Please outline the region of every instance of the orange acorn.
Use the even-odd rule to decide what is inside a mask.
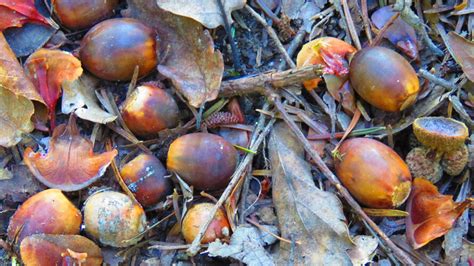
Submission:
[[[192,243],[194,239],[198,233],[202,224],[210,217],[210,212],[214,206],[214,204],[208,203],[199,203],[190,208],[187,212],[182,222],[182,233],[187,243]],[[214,241],[219,238],[220,239],[229,237],[230,231],[230,225],[228,221],[225,213],[222,209],[218,209],[214,218],[211,222],[202,239],[200,243],[209,243]]]

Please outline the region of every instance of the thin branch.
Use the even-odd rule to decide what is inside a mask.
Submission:
[[[361,45],[358,34],[355,27],[350,10],[348,5],[347,0],[341,0],[341,2],[345,15],[345,17],[348,27],[351,38],[356,48],[359,50],[361,49]]]

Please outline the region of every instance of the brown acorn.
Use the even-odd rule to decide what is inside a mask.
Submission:
[[[9,241],[15,242],[19,245],[23,239],[28,236],[41,233],[48,234],[79,234],[82,217],[80,212],[64,195],[59,189],[48,189],[34,195],[28,199],[19,207],[11,218],[7,232]]]
[[[368,47],[357,52],[351,60],[349,70],[350,82],[356,92],[366,101],[370,104],[382,110],[392,112],[401,111],[412,105],[416,100],[419,90],[419,81],[415,71],[408,61],[397,53],[387,48],[381,47]]]
[[[51,2],[54,13],[62,25],[72,30],[79,30],[87,28],[113,15],[114,9],[118,6],[119,0],[52,0]]]
[[[411,189],[411,176],[409,168],[396,152],[381,142],[367,138],[353,138],[343,142],[339,149],[340,157],[335,159],[335,168],[338,176],[343,184],[360,203],[372,208],[392,208],[397,207],[404,203],[408,197]]]
[[[187,212],[182,222],[182,233],[187,243],[192,243],[194,239],[197,235],[203,223],[210,217],[210,213],[214,205],[210,203],[199,203],[190,208]],[[228,221],[225,213],[222,209],[218,209],[214,218],[211,222],[202,239],[201,242],[203,244],[212,242],[219,238],[219,239],[228,238],[230,234],[230,225]]]
[[[123,166],[120,173],[124,181],[135,196],[142,206],[147,207],[155,205],[167,195],[171,192],[171,186],[169,179],[165,178],[166,174],[166,170],[160,161],[155,156],[146,154],[140,154]]]
[[[206,133],[192,133],[180,137],[171,144],[168,152],[167,165],[168,170],[176,172],[180,177],[190,185],[199,190],[217,190],[225,188],[229,181],[235,169],[237,161],[237,152],[231,144],[221,137],[217,135]]]
[[[156,36],[155,31],[137,20],[129,18],[115,18],[103,21],[91,28],[82,39],[79,53],[81,61],[84,67],[93,74],[102,79],[113,81],[129,81],[132,77],[137,65],[139,68],[138,78],[143,77],[153,71],[157,65]]]
[[[124,121],[128,128],[136,135],[144,138],[155,137],[157,136],[159,131],[168,128],[172,128],[176,127],[179,121],[179,109],[174,99],[166,92],[160,88],[150,84],[146,84],[138,87],[131,93],[123,104],[121,113]]]

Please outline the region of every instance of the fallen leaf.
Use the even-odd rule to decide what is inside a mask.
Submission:
[[[36,101],[45,104],[42,98],[35,88],[32,82],[26,76],[22,67],[18,61],[15,55],[7,42],[2,32],[0,32],[0,87],[9,90],[18,96],[22,96],[30,100]]]
[[[357,50],[351,45],[343,41],[333,37],[321,37],[305,44],[297,55],[297,66],[301,67],[320,64],[324,66],[324,74],[329,74],[344,78],[349,73],[347,57]],[[312,90],[316,88],[321,80],[321,78],[317,78],[303,82],[304,86],[307,90]]]
[[[328,91],[331,95],[336,101],[340,102],[346,113],[351,116],[355,113],[356,107],[355,95],[353,90],[348,80],[348,77],[339,77],[334,75],[326,74],[323,77],[325,81],[326,85]]]
[[[73,112],[79,117],[83,119],[97,123],[105,124],[113,121],[118,117],[101,109],[97,102],[97,98],[94,92],[95,82],[89,76],[82,75],[81,77],[73,81],[67,81],[63,82],[63,94],[61,111],[65,114],[69,114]]]
[[[218,1],[198,0],[156,0],[156,2],[160,8],[178,15],[191,18],[199,22],[206,27],[212,29],[220,26],[224,26],[224,22],[221,10],[219,7]],[[233,22],[231,15],[232,11],[240,9],[244,7],[246,3],[246,0],[221,0],[229,25]]]
[[[35,179],[26,166],[22,165],[15,165],[11,167],[10,171],[12,175],[11,179],[4,180],[0,180],[0,200],[5,201],[9,201],[15,203],[19,203],[23,202],[31,196],[45,189],[43,185]]]
[[[310,166],[304,159],[304,150],[296,138],[285,124],[279,123],[274,126],[270,137],[269,148],[273,181],[273,199],[281,230],[281,237],[301,243],[293,247],[285,242],[280,242],[277,264],[285,264],[291,261],[296,265],[322,265],[326,264],[341,265],[350,265],[351,261],[346,251],[353,247],[348,231],[342,205],[337,196],[332,193],[320,190],[314,184]]]
[[[372,262],[372,258],[375,254],[375,252],[378,246],[378,241],[376,237],[363,235],[358,235],[353,240],[356,246],[348,251],[350,257],[353,265],[364,265],[368,264]]]
[[[407,23],[399,16],[387,29],[383,36],[400,49],[408,56],[413,59],[417,59],[418,55],[417,41],[416,34],[414,28]],[[378,29],[382,29],[395,13],[391,6],[385,6],[375,11],[372,15],[372,21]]]
[[[13,50],[17,57],[22,57],[30,55],[38,49],[44,46],[50,39],[56,31],[54,28],[40,24],[27,23],[21,28],[9,28],[3,32],[12,50]]]
[[[47,106],[49,110],[49,114],[51,122],[51,128],[54,129],[55,123],[55,108],[60,95],[62,83],[67,80],[71,81],[77,79],[82,73],[81,62],[70,53],[59,50],[40,49],[29,56],[25,63],[26,74],[30,77]]]
[[[474,81],[474,42],[468,40],[464,38],[455,32],[452,31],[447,34],[447,41],[446,45],[449,51],[457,63],[459,64],[469,80]]]
[[[0,181],[9,180],[13,178],[13,176],[11,172],[7,169],[5,168],[0,168]]]
[[[60,189],[64,191],[76,191],[86,187],[95,181],[104,174],[106,169],[117,154],[117,149],[99,154],[94,154],[91,141],[81,136],[75,121],[74,115],[71,115],[69,122],[58,126],[54,131],[49,144],[49,150],[47,154],[40,152],[34,152],[29,146],[24,153],[24,161],[36,178],[48,187]]]
[[[416,178],[413,183],[411,194],[407,202],[407,211],[410,215],[406,219],[406,237],[411,246],[415,249],[422,247],[427,244],[432,240],[444,235],[453,227],[457,219],[471,203],[469,199],[460,203],[455,203],[452,198],[452,195],[443,195],[438,192],[438,188],[426,179],[420,178]]]
[[[13,146],[20,142],[23,134],[31,132],[34,128],[31,118],[34,112],[34,105],[30,100],[22,96],[15,94],[9,90],[0,87],[0,146],[9,147]]]
[[[276,241],[276,238],[270,234],[248,225],[240,225],[233,233],[229,244],[222,243],[218,240],[209,244],[207,251],[209,256],[214,257],[232,258],[238,260],[247,265],[252,266],[265,266],[276,265],[272,257],[263,247],[269,245]],[[275,234],[279,233],[276,226],[264,226],[267,230]]]
[[[204,31],[201,25],[192,19],[175,15],[160,9],[155,1],[141,0],[128,0],[128,9],[124,11],[124,16],[132,17],[140,20],[157,30],[163,44],[163,50],[166,55],[165,59],[158,65],[158,71],[167,78],[171,79],[174,85],[180,93],[182,93],[191,105],[197,108],[206,102],[214,100],[218,95],[224,68],[222,55],[219,50],[214,50],[214,45],[211,37],[208,31]]]
[[[35,234],[27,237],[23,239],[20,245],[20,252],[22,260],[26,265],[88,265],[92,266],[94,265],[101,266],[103,260],[101,250],[94,242],[83,236],[77,235],[62,235],[40,234]]]
[[[32,22],[39,23],[46,25],[50,25],[49,21],[40,14],[37,10],[35,6],[34,0],[0,0],[0,31],[10,27],[20,27],[24,24],[28,22]]]

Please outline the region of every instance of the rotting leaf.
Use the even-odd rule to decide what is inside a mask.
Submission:
[[[94,154],[91,141],[81,136],[73,115],[71,115],[69,122],[58,126],[54,131],[50,141],[48,153],[34,152],[29,146],[24,153],[24,161],[36,178],[48,187],[60,189],[64,191],[76,191],[86,187],[92,183],[104,174],[106,169],[118,152],[115,149],[111,151],[98,154]]]
[[[13,146],[20,142],[23,134],[31,132],[34,128],[31,118],[34,112],[34,107],[33,102],[22,96],[16,95],[9,90],[0,87],[0,146],[9,147]]]
[[[416,33],[414,29],[400,17],[399,17],[394,20],[393,24],[389,26],[383,36],[400,49],[408,56],[412,59],[418,58],[418,53]],[[371,17],[374,24],[378,29],[382,29],[386,23],[388,23],[392,16],[396,14],[393,10],[391,6],[384,6],[373,13]]]
[[[204,31],[201,25],[192,19],[172,14],[159,8],[155,1],[143,0],[128,0],[128,9],[124,11],[124,16],[132,17],[140,20],[144,23],[156,29],[162,42],[163,52],[166,56],[158,66],[158,71],[163,75],[171,80],[178,91],[182,93],[191,105],[197,108],[206,102],[216,99],[218,95],[224,68],[222,55],[219,51],[214,49],[214,45],[211,37],[208,31]]]
[[[38,49],[44,46],[50,39],[56,31],[54,28],[40,24],[27,23],[21,28],[9,28],[3,32],[7,41],[10,45],[11,48],[17,57],[23,57],[29,55]]]
[[[447,37],[447,41],[446,45],[449,51],[457,63],[459,64],[469,80],[474,81],[474,42],[468,40],[464,38],[455,32],[452,31],[448,33]]]
[[[95,83],[90,76],[81,75],[81,77],[73,81],[67,81],[63,82],[63,94],[61,111],[65,114],[69,114],[73,112],[79,117],[83,119],[97,123],[105,124],[113,121],[118,117],[101,109],[97,102],[97,99],[94,92]]]
[[[422,247],[431,241],[447,233],[453,226],[457,219],[471,203],[469,199],[459,203],[454,202],[451,195],[443,195],[438,192],[438,188],[426,179],[420,178],[416,178],[413,183],[411,194],[407,202],[407,211],[410,215],[406,219],[406,237],[411,246],[415,249]]]
[[[15,165],[11,167],[12,178],[7,180],[0,180],[0,200],[7,200],[14,203],[22,203],[31,196],[45,189],[43,185],[35,179],[26,166],[22,165]]]
[[[20,27],[24,24],[28,22],[40,23],[46,25],[50,25],[49,21],[40,14],[37,10],[35,6],[34,0],[0,0],[0,31],[4,30],[11,27]]]
[[[71,81],[76,79],[81,75],[83,71],[81,66],[81,62],[70,53],[59,50],[40,49],[29,56],[25,63],[26,74],[30,77],[47,106],[49,110],[49,115],[51,122],[51,128],[54,129],[55,125],[55,108],[60,95],[62,83],[67,80]]]
[[[263,247],[272,244],[276,241],[276,238],[270,234],[248,225],[240,225],[233,233],[229,244],[222,243],[218,240],[209,244],[207,251],[210,257],[215,257],[217,256],[226,258],[228,257],[236,259],[250,266],[267,266],[276,265],[272,257]],[[276,226],[264,226],[267,230],[275,234],[279,233]]]
[[[212,29],[224,25],[224,22],[221,10],[219,7],[218,1],[198,0],[155,0],[159,7],[174,14],[191,18],[199,22],[206,27]],[[246,0],[221,0],[228,21],[232,24],[232,17],[231,15],[232,11],[240,9],[244,7],[246,3]]]
[[[346,113],[351,116],[355,113],[356,107],[355,95],[353,90],[349,82],[347,77],[339,77],[334,75],[326,74],[323,77],[325,81],[327,89],[330,94],[336,101],[340,102]]]
[[[378,246],[378,241],[376,237],[364,235],[359,235],[354,238],[355,247],[349,250],[348,252],[351,258],[353,265],[365,265],[372,262],[372,258],[375,254],[375,252]]]
[[[101,266],[103,260],[101,250],[94,242],[83,236],[77,235],[61,235],[37,234],[26,237],[22,241],[20,247],[21,258],[26,265],[88,265],[92,266],[94,265]]]
[[[272,131],[269,146],[273,183],[273,199],[281,230],[282,237],[300,243],[292,245],[285,242],[280,242],[277,264],[286,264],[291,259],[295,265],[322,265],[326,264],[351,265],[351,261],[346,251],[353,247],[349,234],[342,209],[342,205],[336,195],[319,189],[314,185],[309,164],[304,159],[303,147],[298,142],[296,138],[285,124],[281,123],[275,125]]]

